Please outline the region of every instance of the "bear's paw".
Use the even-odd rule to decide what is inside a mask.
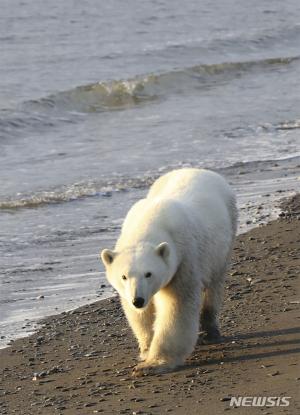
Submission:
[[[175,367],[175,366],[176,365],[172,364],[157,362],[154,361],[150,362],[144,361],[135,366],[133,370],[132,375],[134,377],[139,377],[158,374],[165,373],[172,371]]]

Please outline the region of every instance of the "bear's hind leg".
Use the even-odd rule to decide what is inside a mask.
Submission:
[[[201,328],[204,333],[203,333],[201,341],[204,343],[213,343],[221,341],[221,335],[219,330],[218,317],[223,297],[223,291],[224,287],[223,278],[219,281],[213,281],[210,286],[203,290],[203,300],[201,312],[200,317]]]

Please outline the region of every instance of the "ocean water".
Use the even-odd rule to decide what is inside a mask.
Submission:
[[[106,2],[65,0],[40,3],[32,0],[5,0],[1,3],[0,24],[0,330],[0,344],[4,345],[12,338],[30,333],[40,317],[66,310],[113,293],[106,283],[98,255],[101,248],[113,246],[127,210],[138,199],[144,196],[149,186],[160,174],[182,166],[209,167],[224,174],[236,189],[240,210],[240,232],[276,216],[276,200],[300,189],[300,3],[296,0],[256,0],[244,2],[213,0],[187,1],[150,0],[146,2],[113,0]]]

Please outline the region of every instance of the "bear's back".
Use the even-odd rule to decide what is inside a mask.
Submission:
[[[223,177],[216,173],[205,169],[187,168],[175,170],[168,173],[156,180],[150,189],[147,198],[152,199],[156,198],[177,200],[185,204],[197,202],[202,202],[206,200],[216,199],[216,203],[220,199],[231,199],[234,195],[231,189]]]
[[[194,217],[196,220],[202,218],[207,225],[214,227],[220,226],[229,219],[232,230],[235,234],[237,220],[237,216],[235,194],[225,179],[218,174],[212,171],[204,169],[188,168],[182,168],[184,169],[174,170],[162,176],[154,183],[150,189],[146,200],[153,201],[159,199],[167,203],[172,201],[178,203],[184,208],[186,213],[190,218]]]
[[[118,244],[121,246],[126,245],[130,242],[134,243],[145,236],[165,230],[173,235],[191,231],[198,231],[203,234],[208,232],[208,230],[227,229],[231,234],[235,233],[236,219],[234,194],[224,178],[213,171],[187,168],[171,171],[154,182],[146,198],[139,201],[130,209],[124,222]]]

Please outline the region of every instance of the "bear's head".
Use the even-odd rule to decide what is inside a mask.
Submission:
[[[115,288],[122,298],[126,299],[135,309],[142,309],[146,307],[153,295],[170,282],[174,272],[170,263],[170,248],[168,242],[163,242],[156,246],[149,243],[138,244],[137,246],[128,248],[121,251],[113,251],[105,248],[101,253],[101,258],[106,269],[106,276],[111,285]]]

